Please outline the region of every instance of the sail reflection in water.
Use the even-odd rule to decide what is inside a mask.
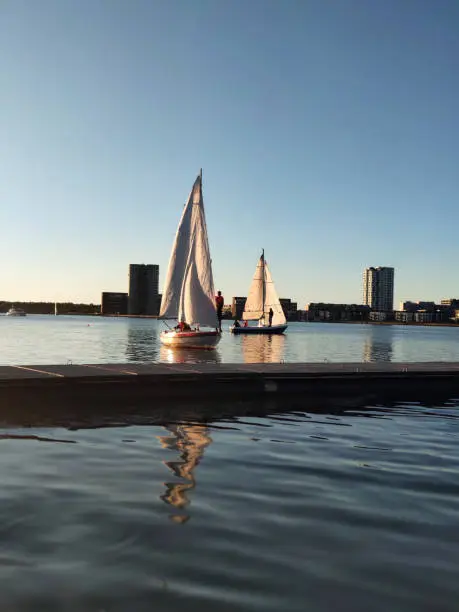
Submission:
[[[180,458],[175,461],[168,461],[163,463],[182,481],[178,482],[165,483],[167,491],[160,497],[164,502],[182,511],[190,502],[187,493],[195,488],[196,484],[194,471],[204,454],[205,448],[211,444],[212,439],[208,433],[208,428],[202,425],[182,424],[171,424],[165,427],[173,435],[169,436],[158,436],[161,445],[165,448],[179,452]],[[189,514],[183,512],[169,516],[171,520],[178,523],[184,523],[190,518]]]
[[[284,335],[244,335],[240,336],[241,340],[243,360],[244,363],[280,363],[284,358],[284,354],[286,338]]]

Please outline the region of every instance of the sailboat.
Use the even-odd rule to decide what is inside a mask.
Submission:
[[[163,331],[160,336],[161,342],[169,347],[199,348],[213,349],[220,340],[221,334],[217,329],[217,320],[215,303],[213,278],[202,191],[202,169],[195,181],[181,217],[173,245],[160,307],[159,319],[173,319],[179,322],[177,327]]]
[[[54,313],[55,316],[59,315],[58,314],[58,307],[57,302],[55,302]]]
[[[258,321],[258,325],[232,326],[229,330],[235,334],[282,334],[287,328],[286,319],[272,279],[271,274],[264,256],[264,249],[256,268],[256,269],[245,305],[242,318],[247,322],[253,320]],[[272,308],[272,320],[270,324],[269,320],[269,313]]]

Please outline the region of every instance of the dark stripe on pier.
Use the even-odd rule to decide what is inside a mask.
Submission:
[[[105,387],[109,396],[115,390],[154,397],[163,395],[186,396],[191,394],[206,395],[217,393],[234,394],[247,393],[305,392],[320,388],[325,391],[331,387],[363,388],[367,390],[394,383],[400,387],[412,387],[426,381],[431,385],[459,384],[459,363],[440,362],[414,363],[376,363],[306,363],[230,364],[207,363],[185,364],[112,364],[0,366],[0,399],[8,392],[24,390],[46,391],[50,393],[67,391],[87,394],[96,393],[96,388]]]
[[[356,410],[378,405],[385,406],[400,402],[420,402],[424,405],[435,406],[459,397],[459,363],[436,362],[432,363],[325,363],[235,364],[202,363],[190,364],[132,364],[48,365],[0,366],[0,426],[61,426],[73,428],[157,423],[178,419],[211,420],[236,415],[256,415],[293,410],[334,413],[344,410]]]

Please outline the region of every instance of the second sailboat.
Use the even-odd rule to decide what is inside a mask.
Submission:
[[[265,259],[263,250],[256,269],[244,309],[242,318],[247,324],[241,326],[238,321],[229,330],[235,334],[282,334],[287,328],[286,318],[284,313],[272,279],[271,274]],[[251,320],[258,321],[258,325],[252,327],[247,323]]]

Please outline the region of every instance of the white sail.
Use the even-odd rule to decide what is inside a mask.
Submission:
[[[286,323],[286,319],[275,288],[269,268],[263,254],[258,262],[246,302],[242,318],[245,320],[261,320],[268,324],[269,309],[273,308],[273,314],[272,325],[281,325]]]
[[[266,281],[265,300],[265,311],[266,323],[268,320],[268,314],[271,307],[273,311],[272,325],[281,325],[286,323],[286,319],[278,296],[267,264],[265,261],[265,277]]]
[[[242,318],[245,320],[259,320],[262,316],[264,312],[263,305],[263,285],[264,275],[263,270],[264,266],[263,261],[263,255],[259,260],[254,274],[245,305]]]
[[[216,311],[214,301],[214,291],[210,252],[207,233],[202,192],[202,178],[200,174],[195,182],[182,215],[175,238],[169,263],[165,286],[163,292],[160,313],[160,318],[172,318],[185,321],[190,324],[198,324],[216,328]]]

